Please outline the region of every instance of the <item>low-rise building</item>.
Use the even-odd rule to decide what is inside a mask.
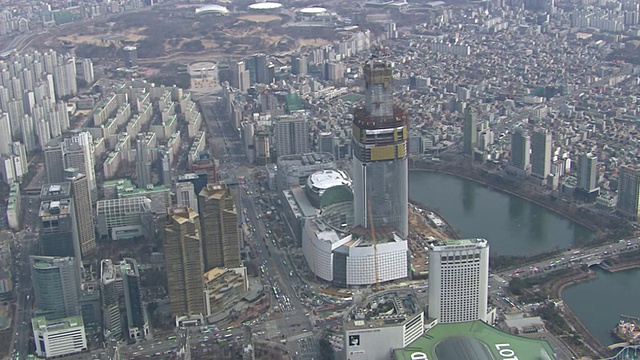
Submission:
[[[392,292],[377,294],[352,307],[345,321],[344,349],[346,349],[347,359],[352,360],[364,359],[371,360],[389,360],[394,349],[404,348],[424,334],[425,326],[425,320],[423,306],[412,292]]]
[[[205,288],[205,303],[207,316],[211,316],[223,311],[229,306],[239,301],[245,295],[248,290],[248,279],[245,267],[235,268],[236,269],[215,268],[208,271],[204,274]]]
[[[33,332],[35,341],[36,355],[42,358],[49,358],[74,354],[82,352],[87,350],[87,343],[82,316],[73,316],[52,321],[48,321],[43,317],[36,317],[32,319]]]
[[[102,238],[108,238],[115,240],[127,239],[147,235],[152,221],[151,200],[143,196],[131,197],[98,201],[96,207],[98,235]]]

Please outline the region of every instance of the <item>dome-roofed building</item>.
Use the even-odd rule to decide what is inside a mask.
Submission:
[[[217,14],[226,15],[230,13],[228,9],[225,7],[220,5],[214,4],[208,4],[200,7],[195,10],[196,15],[197,14],[201,14],[212,13]]]
[[[308,177],[305,189],[306,195],[313,206],[320,209],[338,202],[353,201],[353,195],[351,189],[352,182],[346,172],[339,170],[323,170],[314,173]]]

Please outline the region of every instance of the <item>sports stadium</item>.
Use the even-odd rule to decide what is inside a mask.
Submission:
[[[279,12],[282,8],[282,4],[274,2],[262,2],[260,3],[255,3],[248,6],[248,10],[252,12],[259,12],[268,13]]]
[[[196,9],[195,12],[196,15],[201,14],[215,14],[226,15],[230,13],[228,9],[225,7],[220,5],[212,4],[207,4]]]

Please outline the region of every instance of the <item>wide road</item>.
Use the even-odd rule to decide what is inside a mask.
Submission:
[[[553,257],[527,264],[523,264],[516,268],[502,270],[497,274],[506,281],[514,277],[525,277],[553,271],[557,269],[572,267],[578,267],[584,265],[593,265],[598,264],[610,257],[618,255],[620,253],[638,249],[640,246],[640,238],[627,239],[621,240],[614,243],[603,244],[595,247],[567,250]]]
[[[240,141],[238,131],[232,123],[223,117],[212,102],[201,102],[209,130],[210,137],[208,140],[222,153],[216,154],[221,160],[221,165],[219,170],[221,181],[236,183],[239,177],[245,178],[238,187],[239,203],[239,213],[244,214],[247,224],[255,230],[245,241],[251,247],[258,267],[264,264],[267,270],[263,277],[263,283],[276,286],[279,292],[277,300],[272,291],[270,292],[272,308],[274,312],[276,304],[282,313],[275,321],[267,321],[265,333],[259,336],[275,341],[292,337],[295,341],[303,333],[311,332],[313,328],[307,311],[297,296],[293,285],[300,287],[305,286],[292,265],[285,248],[279,248],[281,241],[275,245],[269,228],[264,217],[267,208],[258,201],[261,185],[256,183],[253,178],[254,168],[246,164],[246,155]],[[252,326],[254,333],[259,332]],[[293,344],[289,344],[293,350]]]
[[[38,235],[34,227],[37,223],[37,212],[39,205],[38,196],[29,196],[24,198],[25,209],[24,223],[30,227],[30,231],[23,230],[15,235],[18,242],[20,251],[19,263],[15,264],[14,269],[16,272],[18,281],[16,295],[16,315],[14,323],[14,328],[12,344],[13,351],[19,355],[19,359],[25,359],[28,354],[30,346],[30,338],[32,334],[31,323],[31,305],[34,299],[32,290],[31,275],[29,261],[29,255],[35,254],[36,250]]]

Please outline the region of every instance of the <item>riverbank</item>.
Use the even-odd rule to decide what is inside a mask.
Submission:
[[[623,238],[629,236],[620,224],[619,219],[591,213],[583,209],[578,208],[566,201],[557,198],[549,194],[544,194],[522,185],[522,181],[501,176],[500,174],[490,172],[485,169],[474,167],[467,163],[432,163],[417,161],[411,161],[410,166],[410,171],[425,171],[441,173],[458,177],[469,180],[499,191],[521,198],[558,214],[594,232],[594,242],[601,242],[610,237]]]
[[[460,239],[461,236],[458,230],[450,223],[448,219],[435,210],[428,207],[421,203],[417,201],[410,200],[409,203],[414,206],[424,211],[430,212],[434,214],[445,224],[446,228],[442,229],[437,229],[440,236],[435,236],[441,239]],[[435,225],[430,223],[425,214],[420,214],[429,225],[430,229],[436,230]]]
[[[612,352],[593,335],[579,318],[567,304],[563,302],[563,307],[562,316],[569,325],[582,337],[583,343],[593,354],[602,357],[611,356]],[[570,286],[594,279],[598,275],[592,270],[577,272],[565,277],[561,277],[548,284],[552,298],[563,299],[562,294],[563,290]],[[609,266],[605,265],[599,267],[608,272],[616,272],[630,270],[640,268],[640,259],[635,259],[626,261]]]

